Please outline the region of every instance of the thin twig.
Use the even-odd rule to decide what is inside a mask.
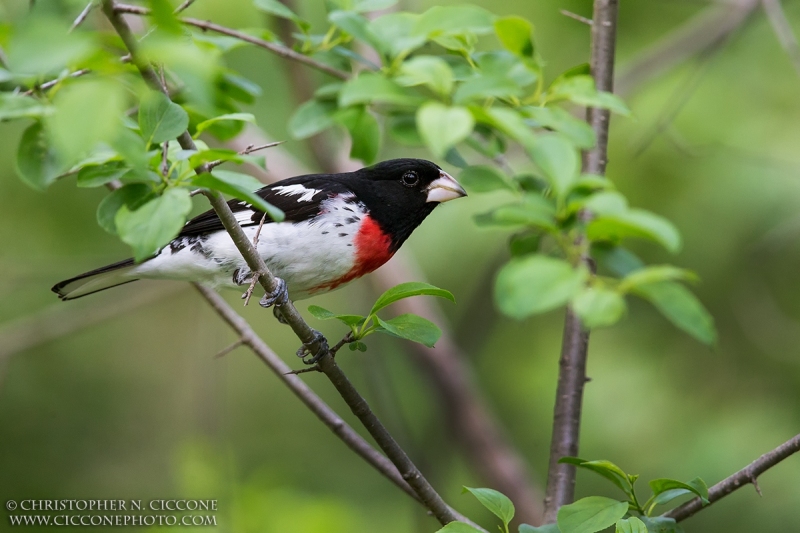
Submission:
[[[253,274],[253,278],[244,296],[244,306],[248,305],[250,300],[256,284],[258,280],[258,274]],[[258,241],[266,219],[267,215],[268,214],[264,213],[261,218],[259,225],[253,238],[253,246],[257,249]]]
[[[769,21],[779,41],[789,56],[796,71],[800,74],[800,46],[781,4],[780,0],[762,0],[763,7]]]
[[[161,172],[163,177],[167,178],[169,173],[168,151],[169,145],[169,141],[164,141],[162,145],[162,155]]]
[[[244,345],[244,339],[238,339],[238,340],[229,345],[218,352],[214,356],[214,358],[221,358],[233,351],[240,346]]]
[[[247,155],[254,152],[265,149],[280,145],[287,141],[278,141],[257,146],[253,145],[249,145],[244,149],[238,152],[239,155]],[[220,159],[208,162],[206,167],[210,170],[224,163],[225,161]],[[199,194],[199,191],[195,192]]]
[[[574,456],[578,454],[583,391],[586,381],[586,368],[589,334],[572,309],[568,307],[565,320],[556,396],[545,501],[545,523],[555,523],[559,507],[573,502],[575,487],[575,466],[557,462],[564,456]],[[612,92],[618,0],[594,0],[592,35],[591,71],[599,90]],[[607,161],[608,130],[610,114],[606,109],[587,108],[587,121],[596,133],[597,143],[595,147],[584,153],[583,171],[590,174],[604,175]],[[582,260],[588,267],[588,252],[582,253]],[[581,235],[579,244],[586,246],[585,237]],[[580,217],[585,222],[586,214]]]
[[[560,12],[561,14],[578,21],[591,26],[593,23],[592,19],[587,18],[565,9],[561,9]]]
[[[800,433],[794,437],[773,450],[761,456],[746,467],[711,487],[708,493],[709,504],[704,505],[699,498],[695,498],[664,514],[665,517],[672,518],[679,522],[689,517],[742,487],[748,484],[753,484],[760,496],[761,493],[757,483],[757,478],[766,471],[800,450]]]
[[[335,77],[345,80],[351,77],[348,73],[327,65],[288,48],[211,22],[190,18],[178,18],[182,23],[202,29],[230,36],[266,49],[281,57],[303,63],[311,67]],[[127,4],[116,4],[114,8],[116,13],[124,13],[145,16],[151,14],[149,9]]]
[[[60,83],[65,78],[60,77],[31,88],[21,94],[28,96],[33,94],[37,90],[46,90]],[[92,72],[90,69],[83,68],[73,72],[67,75],[67,77],[76,78],[83,76]],[[130,62],[130,54],[120,57],[120,62],[125,63]]]
[[[68,31],[70,33],[83,23],[95,5],[95,0],[91,0],[86,6],[75,20]]]
[[[182,12],[192,5],[193,4],[195,0],[186,0],[176,8],[174,12],[176,15]]]

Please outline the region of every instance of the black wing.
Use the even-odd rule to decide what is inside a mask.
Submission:
[[[322,201],[342,193],[352,192],[339,181],[327,175],[307,175],[283,180],[267,186],[257,191],[256,194],[285,213],[285,222],[299,222],[315,218],[320,212],[320,205]],[[209,210],[193,218],[185,224],[178,236],[195,236],[225,230],[215,211]],[[237,199],[231,199],[228,204],[242,227],[258,225],[264,215],[263,211],[257,209],[248,203]],[[268,214],[265,223],[273,222]]]

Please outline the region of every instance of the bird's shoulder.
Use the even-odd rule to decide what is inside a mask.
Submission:
[[[283,211],[287,222],[302,222],[316,217],[320,212],[322,202],[338,195],[353,195],[352,191],[338,175],[313,174],[294,177],[268,185],[254,192],[260,197]],[[182,229],[179,236],[201,235],[223,230],[222,222],[213,210],[209,210],[189,220]],[[258,225],[264,216],[264,212],[254,207],[249,203],[233,198],[228,204],[241,226]],[[267,214],[265,223],[273,222]]]

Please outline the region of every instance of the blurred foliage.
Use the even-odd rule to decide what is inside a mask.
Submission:
[[[618,327],[593,334],[581,452],[584,457],[605,457],[649,479],[664,477],[717,481],[797,432],[800,379],[795,348],[800,340],[796,275],[799,191],[795,174],[798,77],[760,14],[709,60],[700,85],[670,124],[661,128],[664,110],[685,95],[695,60],[640,88],[628,100],[633,119],[613,118],[609,176],[628,201],[674,221],[684,240],[676,261],[693,269],[705,281],[697,290],[716,320],[720,338],[714,353],[681,336],[636,300]],[[220,520],[228,529],[331,531],[330,516],[351,531],[431,531],[436,525],[416,506],[348,452],[243,350],[216,362],[210,356],[233,339],[222,324],[190,294],[178,293],[151,305],[19,353],[2,362],[0,469],[3,498],[73,498],[85,495],[139,499],[200,495],[220,499]],[[493,274],[509,257],[506,232],[474,228],[468,218],[517,201],[505,176],[474,168],[473,190],[503,187],[444,208],[408,242],[432,283],[450,289],[463,304],[447,311],[485,389],[539,481],[544,479],[562,313],[548,313],[516,323],[497,317],[490,303]],[[14,176],[14,148],[27,135],[34,150],[41,135],[27,119],[0,123],[3,142],[0,202],[4,212],[0,317],[12,329],[15,319],[38,313],[52,303],[48,288],[56,279],[128,253],[116,238],[99,231],[93,217],[103,189],[77,190],[69,179],[55,181],[46,195],[33,192]],[[482,485],[457,453],[442,420],[436,396],[394,340],[378,341],[377,350],[344,354],[349,372],[449,502],[487,525],[492,519],[456,488]],[[193,131],[212,115],[247,111],[277,139],[296,131],[295,102],[278,59],[250,46],[197,55],[187,49],[162,60],[190,79],[224,88],[180,99]],[[773,532],[800,529],[796,483],[800,466],[794,457],[762,477],[763,500],[746,488],[685,523],[688,531]],[[588,28],[557,13],[563,7],[587,16],[589,1],[511,2],[500,5],[476,1],[517,29],[515,14],[535,23],[536,54],[547,59],[544,84],[588,58]],[[702,4],[650,0],[622,6],[619,34],[621,65],[703,8]],[[143,89],[136,77],[110,57],[87,57],[93,28],[105,27],[96,11],[81,30],[58,44],[57,53],[9,59],[9,65],[34,65],[40,70],[79,60],[104,65],[130,98]],[[14,108],[19,116],[40,117],[59,150],[69,154],[108,134],[106,120],[67,132],[49,109],[71,109],[69,92],[58,91],[48,106],[29,102]],[[186,14],[238,28],[271,25],[249,1],[209,2],[198,0]],[[40,2],[48,21],[27,35],[32,42],[60,39],[85,2]],[[452,108],[459,83],[439,74],[433,86],[419,83],[419,71],[405,69],[399,80]],[[420,142],[401,115],[379,157],[426,155],[425,150],[397,142]],[[244,312],[279,353],[292,353],[297,340],[255,309]],[[328,308],[368,307],[372,300],[366,280],[343,292],[314,300]],[[0,5],[3,49],[11,51],[8,27],[23,28],[29,2],[8,0]],[[310,25],[300,35],[351,22],[339,14],[328,21],[316,3],[301,3],[296,10]],[[138,289],[129,287],[72,304],[76,316],[97,305],[113,309]],[[29,174],[44,184],[65,166],[47,151]],[[630,249],[650,265],[667,262],[664,252],[646,243],[631,242]],[[616,494],[591,474],[579,477],[579,494]],[[514,148],[508,158],[520,176],[542,171]],[[537,238],[522,234],[511,240],[511,251],[536,249]],[[332,405],[341,406],[324,383],[308,380]],[[118,98],[102,98],[97,113],[121,109]],[[501,45],[527,51],[513,28]],[[219,138],[234,136],[241,120],[220,125]],[[568,137],[578,146],[589,142],[578,128]],[[400,7],[424,14],[432,5],[423,3]],[[287,147],[308,161],[302,142]],[[235,103],[214,100],[220,94],[241,96]],[[83,174],[86,184],[109,174]],[[674,248],[675,239],[663,233],[662,244]],[[792,4],[786,6],[793,22],[800,14]],[[434,58],[422,67],[443,70]],[[324,90],[319,105],[327,114]]]

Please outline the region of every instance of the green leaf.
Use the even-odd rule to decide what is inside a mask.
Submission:
[[[550,128],[562,134],[578,147],[584,149],[592,148],[596,143],[596,137],[594,131],[586,121],[576,117],[568,111],[559,107],[530,107],[525,110],[537,123],[543,127]]]
[[[613,483],[627,495],[632,494],[632,484],[627,474],[619,467],[610,461],[604,460],[588,461],[575,457],[564,457],[559,460],[559,463],[570,464],[592,471],[604,477]]]
[[[631,517],[627,519],[623,519],[616,522],[615,533],[648,533],[647,525],[636,517]]]
[[[587,235],[590,240],[615,240],[627,237],[636,237],[648,239],[657,242],[673,253],[677,253],[681,247],[681,237],[674,225],[664,218],[647,211],[638,209],[631,209],[622,213],[600,216],[592,220],[587,227]]]
[[[380,127],[375,117],[364,106],[360,106],[343,110],[337,114],[336,119],[348,129],[352,140],[350,155],[351,159],[361,159],[365,164],[370,164],[375,161],[380,150],[381,138]]]
[[[653,304],[669,321],[701,342],[710,345],[716,343],[716,334],[713,318],[694,295],[687,289],[678,283],[666,281],[636,287],[632,292]]]
[[[615,191],[601,191],[590,196],[583,202],[582,207],[590,211],[594,216],[612,215],[625,214],[628,210],[628,203],[626,198],[621,194]]]
[[[359,315],[339,315],[319,306],[312,305],[308,307],[308,311],[317,319],[324,320],[336,319],[342,322],[352,328],[359,327],[364,321],[366,317]]]
[[[39,118],[49,115],[53,112],[53,108],[32,97],[17,93],[0,93],[0,121],[21,118]]]
[[[512,258],[499,272],[495,286],[495,298],[498,306],[503,313],[513,318],[522,319],[535,314],[551,310],[567,303],[581,288],[587,276],[587,272],[582,268],[575,268],[566,261],[541,255],[532,255],[519,258]]]
[[[646,517],[644,516],[640,518],[646,525],[648,533],[684,533],[683,529],[674,519],[660,516],[658,517]]]
[[[280,222],[285,218],[284,212],[266,201],[255,193],[254,191],[263,187],[263,184],[251,176],[226,170],[215,169],[210,173],[197,174],[192,180],[194,185],[218,191],[249,203],[257,209],[268,214],[273,221]]]
[[[509,241],[509,250],[512,256],[521,256],[535,253],[540,250],[541,240],[541,236],[539,233],[531,231],[532,232],[523,232],[512,235]]]
[[[561,135],[554,134],[539,137],[529,149],[529,153],[532,159],[545,175],[558,196],[563,196],[569,191],[579,172],[579,158],[574,145]]]
[[[630,111],[621,99],[610,93],[597,91],[594,79],[588,75],[562,76],[556,79],[548,90],[547,101],[556,101],[566,99],[582,106],[604,108],[623,115],[629,115]]]
[[[64,162],[71,164],[75,162],[91,150],[101,141],[114,138],[122,127],[121,117],[124,111],[127,99],[122,85],[107,79],[87,79],[71,83],[58,91],[53,101],[55,113],[46,120],[53,147]]]
[[[591,255],[597,262],[600,266],[604,267],[617,276],[623,277],[636,270],[644,268],[644,263],[632,252],[620,246],[608,246],[607,243],[594,243],[591,248]]]
[[[63,21],[34,13],[20,22],[15,22],[13,34],[7,48],[7,61],[10,71],[25,76],[38,76],[57,71],[81,61],[93,53],[95,44],[94,35],[88,32],[69,32],[69,25]]]
[[[412,86],[425,85],[438,94],[442,96],[449,95],[453,89],[454,77],[451,67],[444,60],[439,57],[426,55],[419,55],[403,63],[395,80],[399,84],[403,86]]]
[[[509,16],[496,19],[494,23],[494,29],[500,41],[506,49],[519,56],[526,57],[532,57],[534,50],[532,38],[533,27],[529,21],[517,16]]]
[[[470,135],[474,126],[474,120],[472,115],[465,107],[448,107],[437,102],[427,102],[418,111],[416,116],[418,129],[421,136],[435,156],[444,157],[448,150]]]
[[[369,27],[369,21],[363,16],[357,13],[351,11],[335,10],[329,14],[328,19],[333,25],[339,28],[348,34],[359,40],[377,47],[380,46],[380,39],[373,34]]]
[[[157,26],[159,31],[164,31],[176,35],[182,35],[183,30],[180,23],[175,16],[174,9],[168,0],[148,0],[152,19]]]
[[[466,167],[459,175],[459,182],[468,190],[476,192],[487,192],[497,190],[509,190],[513,191],[517,190],[503,172],[492,166],[480,165]]]
[[[284,4],[278,0],[255,0],[255,7],[265,12],[281,18],[287,19],[292,21],[302,30],[307,31],[309,28],[309,24],[302,19]]]
[[[359,104],[382,103],[400,105],[414,105],[419,103],[419,99],[408,94],[408,92],[394,82],[379,74],[366,72],[361,74],[356,78],[349,81],[344,84],[339,94],[339,107],[346,107]]]
[[[619,290],[624,293],[642,285],[664,281],[697,281],[698,277],[694,272],[684,269],[669,265],[656,265],[640,269],[627,275],[622,281],[619,286]]]
[[[572,504],[566,505],[559,509],[557,521],[560,531],[568,533],[595,533],[613,525],[628,512],[628,503],[624,501],[619,501],[608,498],[596,496],[591,496],[579,500]]]
[[[482,533],[482,531],[469,524],[463,522],[459,522],[455,521],[447,524],[435,533]]]
[[[376,316],[376,320],[380,326],[376,331],[388,333],[394,336],[422,344],[428,347],[433,348],[435,344],[441,336],[441,330],[432,322],[424,318],[414,314],[404,314],[397,317],[385,321]]]
[[[169,189],[162,195],[151,200],[132,211],[126,205],[122,205],[116,215],[115,220],[117,231],[121,239],[133,248],[135,261],[140,262],[151,257],[179,233],[185,222],[192,205],[188,190],[181,188]]]
[[[473,33],[477,34],[488,33],[493,30],[494,15],[485,9],[467,4],[455,6],[434,6],[422,14],[417,21],[413,31],[414,34],[432,37],[444,34],[456,34]]]
[[[427,283],[419,282],[406,282],[395,286],[387,290],[377,299],[370,312],[372,316],[380,310],[397,301],[413,296],[424,295],[434,296],[447,299],[455,303],[455,298],[449,291],[439,288]]]
[[[206,163],[217,160],[238,163],[244,162],[248,156],[242,155],[235,151],[230,149],[215,148],[206,150],[194,151],[184,151],[187,153],[178,153],[175,158],[178,160],[188,159],[190,167],[194,168]]]
[[[499,207],[488,213],[475,216],[475,223],[480,226],[516,226],[523,225],[532,226],[551,231],[556,230],[555,207],[546,199],[537,194],[525,194],[522,202]]]
[[[510,499],[501,493],[493,489],[487,488],[476,488],[464,487],[465,490],[473,494],[484,507],[490,511],[502,521],[507,528],[514,516],[515,512],[514,506]]]
[[[262,94],[261,87],[253,81],[230,72],[225,72],[219,82],[219,88],[222,93],[229,96],[233,99],[248,104],[254,104],[256,97]],[[243,42],[237,39],[234,42],[241,43]]]
[[[112,192],[103,199],[98,206],[97,215],[97,221],[101,228],[110,233],[116,235],[117,233],[115,218],[118,212],[123,205],[127,206],[129,210],[134,210],[153,197],[152,189],[146,185],[141,183],[135,183],[133,184],[128,184]]]
[[[250,113],[230,113],[217,116],[204,121],[197,124],[195,137],[199,136],[206,129],[218,122],[224,121],[239,122],[247,122],[255,124],[255,116]]]
[[[541,526],[537,527],[532,526],[527,524],[521,524],[519,527],[519,533],[560,533],[560,531],[557,524],[545,524]]]
[[[408,146],[424,146],[424,142],[418,131],[415,116],[401,115],[399,116],[389,117],[388,128],[389,133],[392,138],[399,143]]]
[[[24,131],[17,151],[16,164],[17,173],[25,183],[38,190],[45,190],[64,170],[63,166],[59,163],[55,152],[49,143],[41,122],[35,122]]]
[[[142,171],[148,168],[150,156],[147,151],[145,143],[141,136],[134,131],[124,128],[117,132],[117,136],[109,141],[114,150],[122,156],[133,167]]]
[[[693,493],[702,500],[704,504],[708,504],[708,488],[704,481],[698,477],[686,483],[676,480],[663,478],[651,480],[649,484],[654,496],[658,496],[668,491],[672,491],[676,489],[684,490]]]
[[[123,161],[111,161],[98,165],[87,165],[80,169],[77,175],[77,187],[96,187],[104,185],[112,181],[119,179],[131,169]]]
[[[521,89],[519,85],[509,78],[497,76],[487,76],[481,75],[469,79],[462,83],[456,91],[453,99],[454,103],[463,104],[473,100],[480,100],[488,98],[506,98],[520,95]]]
[[[158,144],[175,138],[185,131],[189,123],[189,117],[185,110],[179,105],[174,103],[165,95],[157,91],[149,91],[141,99],[138,115],[139,124],[142,135],[148,144]]]
[[[370,22],[369,27],[373,34],[381,38],[381,51],[391,58],[395,58],[399,56],[404,56],[425,43],[426,39],[425,35],[414,35],[413,30],[420,15],[404,12],[386,14]]]
[[[571,304],[573,309],[585,327],[590,329],[610,326],[618,322],[626,312],[626,304],[623,296],[615,291],[599,288],[590,288],[585,289],[573,298]]]
[[[336,103],[330,102],[323,102],[316,100],[310,100],[299,107],[292,116],[288,125],[290,134],[296,139],[304,139],[317,134],[331,127],[335,124],[334,115],[337,109]]]

